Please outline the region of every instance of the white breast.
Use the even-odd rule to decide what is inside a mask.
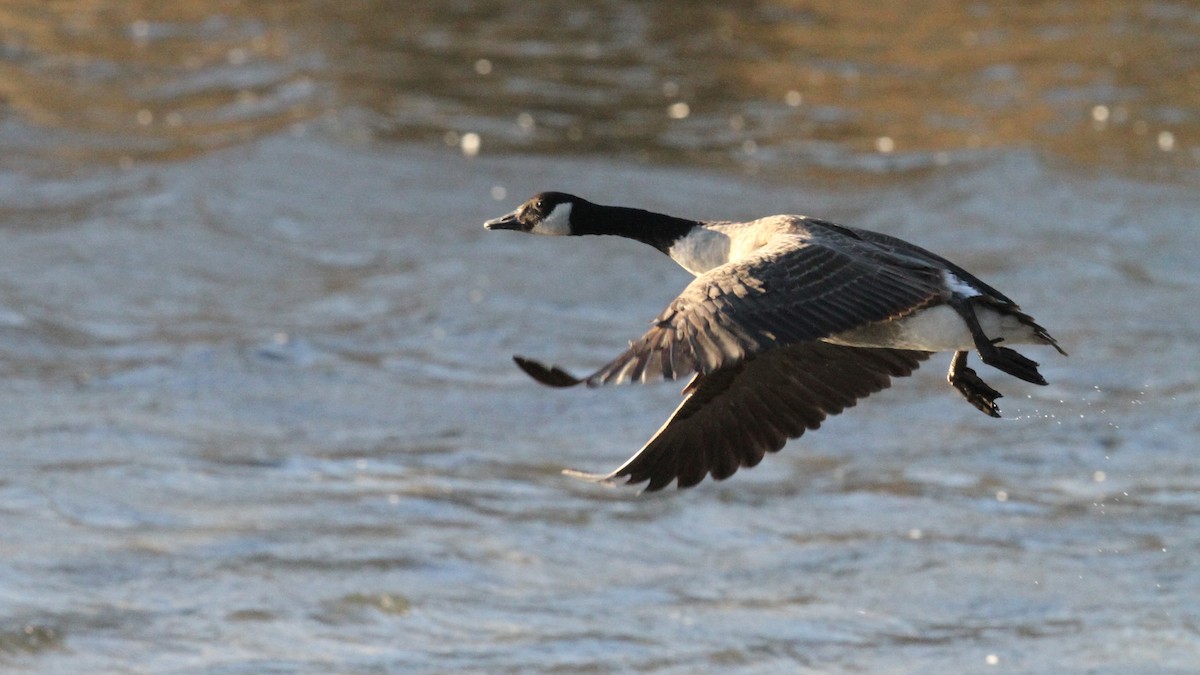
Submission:
[[[697,276],[730,260],[731,239],[727,234],[707,227],[697,227],[686,235],[675,242],[668,251],[669,256],[685,269]]]
[[[751,256],[788,227],[793,217],[776,217],[744,223],[714,222],[696,228],[673,245],[667,252],[677,263],[695,275],[699,275],[715,267]]]

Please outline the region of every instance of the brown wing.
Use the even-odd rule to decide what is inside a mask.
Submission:
[[[944,287],[939,269],[902,267],[873,256],[873,246],[852,240],[814,243],[800,235],[785,234],[750,258],[718,267],[695,278],[655,321],[651,329],[614,360],[583,380],[590,386],[658,378],[674,379],[691,373],[710,374],[779,345],[800,343],[820,339],[864,324],[901,317],[940,300]]]
[[[801,436],[807,429],[816,429],[828,415],[836,415],[862,398],[890,386],[892,377],[909,376],[930,353],[905,350],[854,348],[813,341],[772,349],[727,368],[697,376],[685,390],[686,398],[669,420],[643,448],[620,467],[606,476],[569,471],[565,473],[587,479],[604,481],[627,477],[630,484],[648,481],[647,491],[659,490],[677,479],[680,489],[697,484],[710,473],[716,481],[729,477],[741,467],[753,467],[769,452],[779,451],[788,439]]]

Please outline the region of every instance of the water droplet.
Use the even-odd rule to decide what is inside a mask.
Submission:
[[[491,61],[484,58],[482,58],[475,61],[474,66],[475,71],[480,75],[485,76],[490,74],[493,70],[493,65]]]
[[[797,107],[801,105],[803,101],[803,96],[799,91],[793,90],[789,90],[785,95],[785,103],[791,107]]]
[[[685,102],[676,102],[669,106],[667,110],[668,116],[672,119],[684,119],[690,115],[690,106]]]
[[[883,136],[876,139],[875,144],[876,150],[881,153],[886,154],[893,152],[895,148],[895,143],[893,139],[887,136]]]
[[[481,143],[481,139],[478,133],[470,132],[462,135],[460,146],[461,150],[466,157],[473,157],[479,154]]]

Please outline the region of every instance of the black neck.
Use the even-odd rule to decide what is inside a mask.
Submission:
[[[571,227],[573,235],[616,235],[636,240],[648,244],[666,254],[673,244],[701,223],[695,221],[628,207],[603,206],[589,203],[578,203],[571,215]]]

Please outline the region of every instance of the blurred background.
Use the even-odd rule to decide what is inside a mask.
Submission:
[[[591,3],[492,1],[13,0],[0,9],[0,670],[43,673],[478,672],[1189,672],[1200,660],[1200,473],[1196,466],[1200,255],[1200,7],[1185,1],[882,2],[609,0]],[[801,212],[900,236],[947,255],[1016,299],[1061,341],[1072,357],[1034,349],[1051,386],[1039,388],[979,369],[1002,392],[1003,421],[982,417],[945,385],[943,358],[728,481],[650,495],[568,481],[560,469],[609,470],[633,453],[678,403],[677,385],[560,392],[538,387],[510,365],[515,352],[586,371],[613,356],[687,283],[688,275],[647,246],[604,238],[552,240],[483,232],[480,223],[545,189],[709,220]]]

